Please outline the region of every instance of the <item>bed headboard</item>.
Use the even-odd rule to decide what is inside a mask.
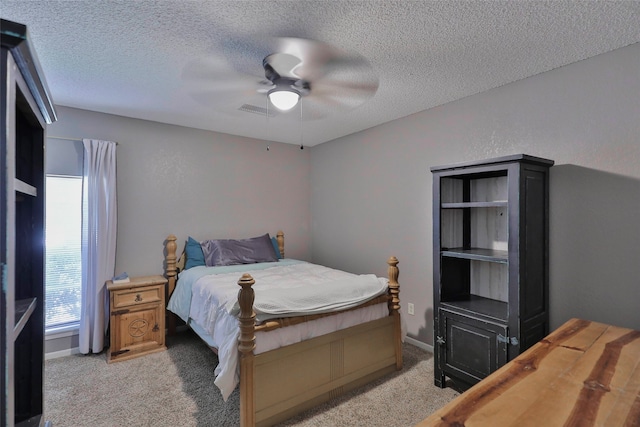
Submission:
[[[168,280],[167,297],[171,296],[174,290],[177,279],[177,274],[184,269],[186,258],[184,248],[179,258],[177,256],[177,242],[176,244],[177,237],[172,234],[167,237],[165,244],[165,266],[166,276]],[[283,231],[277,231],[276,238],[281,259],[285,257],[284,244],[284,235]]]

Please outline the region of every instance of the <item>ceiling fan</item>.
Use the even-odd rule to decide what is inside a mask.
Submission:
[[[242,106],[255,106],[269,113],[275,107],[281,112],[290,110],[304,98],[304,114],[300,116],[303,120],[313,120],[358,107],[376,94],[378,87],[378,78],[368,61],[359,54],[347,52],[323,42],[308,39],[287,37],[283,38],[268,38],[258,42],[228,43],[220,50],[220,54],[197,59],[184,66],[182,78],[188,83],[190,94],[198,101],[219,111],[237,115]]]

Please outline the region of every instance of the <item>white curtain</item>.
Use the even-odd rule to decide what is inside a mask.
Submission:
[[[105,335],[109,317],[108,298],[105,282],[114,276],[115,264],[117,217],[116,184],[116,142],[84,139],[83,213],[82,226],[82,296],[79,337],[79,350],[84,354],[101,352],[105,346]]]

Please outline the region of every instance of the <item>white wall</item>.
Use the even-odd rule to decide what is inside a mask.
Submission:
[[[640,329],[640,113],[640,43],[627,47],[354,134],[313,148],[311,158],[312,253],[314,261],[360,273],[371,272],[386,275],[385,259],[392,254],[399,258],[402,310],[407,320],[409,336],[426,343],[432,344],[433,312],[432,283],[432,185],[431,166],[523,153],[555,160],[556,164],[551,170],[550,199],[550,295],[551,327],[555,328],[571,317],[580,317]],[[406,314],[406,302],[415,303],[415,317]]]
[[[59,121],[48,127],[48,135],[81,139],[90,138],[117,141],[118,222],[116,272],[126,271],[131,275],[163,274],[164,241],[169,234],[177,235],[180,251],[189,234],[197,239],[250,237],[268,232],[274,234],[281,229],[285,232],[285,248],[287,257],[310,259],[310,218],[309,187],[310,152],[290,144],[272,143],[270,151],[266,150],[266,142],[223,134],[58,106]]]

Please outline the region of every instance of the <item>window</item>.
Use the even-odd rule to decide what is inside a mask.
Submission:
[[[81,238],[82,216],[82,178],[73,176],[46,175],[46,230],[45,297],[45,326],[47,330],[64,327],[77,325],[80,319],[81,297]]]

